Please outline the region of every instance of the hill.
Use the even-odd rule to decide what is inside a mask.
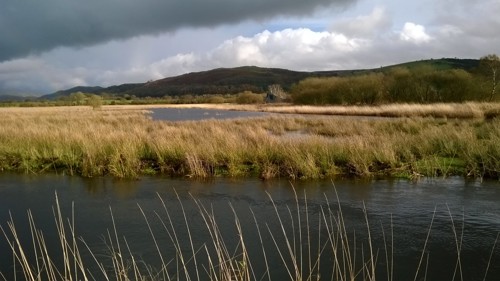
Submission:
[[[479,60],[475,59],[468,59],[446,58],[440,59],[433,59],[416,61],[403,63],[385,67],[381,69],[389,69],[395,67],[404,67],[409,69],[413,69],[421,67],[428,67],[439,70],[456,69],[463,69],[469,71],[473,70],[475,68],[479,65]]]
[[[234,94],[245,91],[264,92],[270,84],[280,84],[283,88],[288,89],[294,84],[306,78],[314,76],[316,77],[335,76],[340,75],[346,71],[305,72],[302,72],[276,68],[264,68],[253,66],[245,66],[234,68],[222,68],[206,71],[190,73],[174,77],[170,77],[147,83],[128,92],[128,94],[138,96],[163,96],[168,95],[175,96],[187,94],[195,95],[212,94]]]
[[[56,99],[60,97],[68,96],[73,93],[78,92],[101,95],[101,94],[106,93],[119,95],[123,95],[129,91],[141,86],[145,83],[137,83],[135,84],[128,84],[116,85],[105,88],[98,86],[79,86],[75,87],[65,90],[61,90],[54,93],[42,96],[41,99]]]
[[[14,95],[6,94],[5,94],[1,94],[0,97],[0,102],[11,102],[18,101],[33,100],[37,98],[33,96]]]
[[[57,92],[47,95],[42,96],[41,98],[44,99],[56,99],[60,97],[67,96],[68,96],[72,93],[79,92],[97,94],[102,92],[105,88],[103,88],[98,86],[92,87],[82,86],[78,86],[69,89],[57,91]]]
[[[105,88],[99,87],[75,87],[70,89],[59,91],[49,95],[42,96],[41,99],[55,99],[61,96],[67,96],[75,92],[99,94],[107,93],[119,96],[156,97],[168,96],[218,94],[236,94],[244,91],[263,92],[272,84],[279,84],[286,90],[300,81],[310,77],[348,76],[362,73],[383,71],[395,67],[403,67],[412,68],[428,66],[439,70],[457,68],[471,70],[478,65],[479,61],[474,59],[461,59],[443,58],[410,62],[373,69],[321,71],[306,72],[275,68],[265,68],[254,66],[247,66],[232,68],[221,68],[205,71],[189,73],[173,77],[169,77],[162,79],[145,83],[127,84],[118,85]]]

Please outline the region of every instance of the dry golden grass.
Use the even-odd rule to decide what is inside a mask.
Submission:
[[[500,104],[486,103],[466,103],[460,104],[446,103],[440,104],[391,104],[376,106],[296,106],[274,107],[267,107],[264,111],[287,113],[310,114],[335,115],[362,116],[400,117],[431,117],[464,118],[483,118],[486,111],[500,108]]]
[[[284,177],[294,179],[323,178],[344,175],[354,176],[395,175],[409,177],[423,175],[430,176],[461,175],[498,178],[500,169],[500,120],[458,120],[423,118],[379,119],[324,116],[307,117],[292,115],[273,116],[249,119],[191,121],[180,122],[152,121],[143,107],[105,107],[101,110],[93,110],[89,107],[55,107],[51,108],[0,108],[3,117],[0,121],[0,169],[37,173],[44,171],[52,171],[91,176],[108,174],[118,177],[137,177],[141,175],[157,173],[195,177],[227,176],[231,177],[256,176],[263,178]]]

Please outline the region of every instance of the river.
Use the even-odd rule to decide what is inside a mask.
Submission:
[[[211,264],[206,253],[214,248],[213,237],[207,229],[206,221],[212,219],[230,257],[242,264],[243,258],[239,235],[244,236],[248,265],[254,280],[290,280],[287,265],[293,276],[293,255],[302,274],[328,279],[335,274],[336,260],[330,245],[342,232],[349,237],[348,247],[357,270],[361,270],[356,280],[363,280],[362,261],[371,266],[370,256],[374,257],[376,280],[415,280],[454,280],[483,280],[487,269],[486,280],[497,280],[500,275],[500,245],[495,246],[495,239],[500,231],[500,187],[498,182],[467,181],[461,178],[425,179],[415,182],[403,180],[350,180],[302,182],[216,179],[209,181],[198,181],[160,177],[146,177],[133,181],[104,177],[92,179],[59,175],[25,175],[0,173],[0,225],[9,234],[7,222],[13,220],[28,256],[32,255],[27,210],[31,210],[37,227],[43,231],[46,242],[56,265],[61,261],[53,211],[57,195],[64,218],[74,218],[76,236],[82,239],[103,264],[108,263],[110,255],[108,233],[113,237],[113,219],[123,248],[126,240],[135,258],[158,272],[162,264],[168,264],[169,276],[182,280],[189,279],[178,270],[179,258],[174,254],[181,249],[185,256],[192,257],[193,248],[197,259],[186,262],[191,280],[209,280],[206,271],[221,264],[213,260]],[[13,276],[13,256],[3,235],[0,241],[0,271],[9,281]],[[78,242],[87,268],[101,280],[98,269],[83,243]],[[235,218],[241,223],[241,234],[237,230]],[[460,249],[460,263],[457,268],[457,249]],[[175,244],[170,237],[174,232],[178,236]],[[315,265],[319,255],[319,269]],[[209,257],[217,259],[212,252]],[[363,274],[370,274],[371,268]],[[419,262],[421,267],[417,275]]]

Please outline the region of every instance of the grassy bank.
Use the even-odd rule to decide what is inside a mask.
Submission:
[[[210,120],[191,122],[162,122],[149,120],[143,110],[111,107],[93,111],[90,107],[56,107],[52,108],[1,108],[0,133],[0,169],[4,171],[19,171],[29,173],[52,171],[83,175],[88,177],[109,174],[116,177],[137,177],[144,174],[163,174],[196,177],[226,176],[230,177],[255,176],[265,179],[279,177],[294,179],[309,179],[342,176],[368,177],[375,176],[396,176],[406,177],[459,175],[480,178],[500,179],[500,118],[486,119],[482,118],[468,119],[425,118],[377,119],[285,115],[253,119],[227,120],[222,121]]]

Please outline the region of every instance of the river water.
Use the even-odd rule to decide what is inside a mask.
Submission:
[[[371,264],[369,257],[373,255],[377,280],[388,280],[388,276],[396,280],[422,280],[454,280],[479,280],[483,280],[487,269],[486,280],[500,280],[500,245],[494,248],[496,235],[500,232],[500,183],[494,182],[465,181],[461,178],[429,179],[412,182],[404,180],[342,181],[315,181],[303,182],[215,179],[211,181],[198,181],[160,177],[145,177],[135,181],[119,180],[106,177],[90,179],[60,175],[34,175],[0,174],[0,225],[9,234],[7,222],[13,220],[28,255],[32,252],[27,210],[31,210],[37,227],[43,231],[47,245],[57,265],[59,259],[53,209],[57,195],[64,218],[71,218],[73,209],[76,236],[82,238],[101,262],[106,264],[110,257],[108,231],[113,232],[113,218],[123,248],[126,240],[135,258],[157,270],[162,264],[156,245],[155,240],[164,260],[174,261],[168,264],[169,275],[184,280],[189,278],[177,274],[175,254],[180,248],[189,257],[195,248],[197,264],[196,269],[192,260],[188,265],[191,279],[198,280],[196,273],[197,268],[201,280],[207,280],[207,268],[217,266],[218,262],[209,263],[206,252],[213,248],[213,242],[204,219],[212,218],[229,254],[236,261],[242,261],[240,233],[243,237],[254,279],[260,280],[290,280],[287,267],[293,271],[293,260],[290,256],[290,248],[305,275],[311,267],[313,278],[330,279],[336,260],[330,247],[333,238],[343,233],[349,237],[349,249],[360,273],[356,280],[363,280],[362,261]],[[13,256],[2,233],[0,240],[0,270],[8,280],[13,279]],[[86,266],[102,280],[85,247],[81,246]],[[308,263],[315,264],[316,256],[320,256],[319,271]],[[178,241],[174,244],[169,235],[174,230]],[[236,231],[235,218],[241,223],[241,232]],[[417,275],[417,269],[423,252],[424,259]],[[460,249],[460,263],[457,268],[457,249]],[[338,230],[338,224],[345,226],[345,232]],[[147,221],[155,236],[153,240]],[[369,241],[373,241],[371,255]],[[386,251],[389,257],[387,264]]]

